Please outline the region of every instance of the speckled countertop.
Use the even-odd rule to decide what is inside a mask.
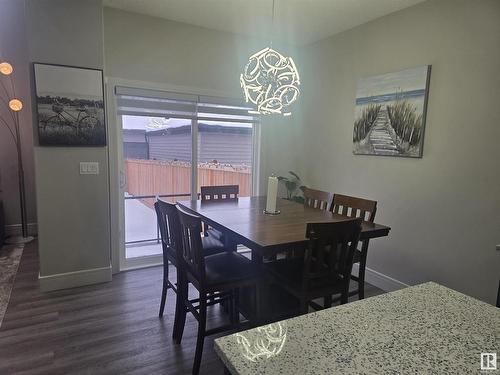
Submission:
[[[480,373],[480,355],[484,352],[496,352],[500,358],[500,309],[435,283],[431,282],[339,306],[215,339],[215,351],[232,374],[441,374],[471,374]],[[499,370],[486,372],[495,374]]]

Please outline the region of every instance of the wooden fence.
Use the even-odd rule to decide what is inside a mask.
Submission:
[[[190,193],[191,189],[191,167],[190,163],[174,161],[144,160],[135,159],[125,159],[126,191],[132,196],[143,195],[172,194],[183,194]],[[198,187],[197,192],[200,192],[200,186],[213,185],[239,185],[240,192],[240,196],[251,196],[251,168],[247,166],[240,166],[236,167],[214,163],[199,163],[198,168]],[[149,206],[152,206],[153,199],[142,200]],[[184,199],[189,199],[189,197],[172,198],[172,201]]]

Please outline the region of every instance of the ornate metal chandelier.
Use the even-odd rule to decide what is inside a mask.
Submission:
[[[288,108],[298,97],[300,93],[300,79],[298,71],[292,58],[284,56],[272,48],[268,47],[261,50],[250,56],[249,60],[240,76],[240,83],[245,95],[245,100],[254,104],[257,106],[257,113],[264,114],[282,114],[286,116],[292,115]],[[274,23],[274,0],[272,18]]]

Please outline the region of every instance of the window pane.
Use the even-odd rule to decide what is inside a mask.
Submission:
[[[125,237],[127,258],[158,254],[162,252],[158,237],[156,218],[154,207],[155,196],[159,195],[162,199],[173,202],[184,199],[190,199],[191,187],[191,120],[179,119],[166,119],[161,117],[133,116],[123,115],[122,119],[123,129],[123,146],[125,169],[125,224],[126,230]]]
[[[233,185],[239,185],[240,196],[251,196],[252,178],[253,142],[253,125],[248,123],[203,121],[198,124],[198,192],[200,192],[200,186]]]

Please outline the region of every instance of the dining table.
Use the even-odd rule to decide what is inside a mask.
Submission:
[[[178,201],[177,204],[183,209],[202,218],[203,222],[223,233],[227,247],[235,249],[238,244],[243,245],[252,250],[252,261],[261,262],[264,257],[270,257],[287,249],[295,249],[306,246],[307,241],[306,236],[306,227],[308,223],[336,222],[349,220],[349,217],[314,208],[290,200],[278,198],[277,203],[277,210],[281,213],[273,215],[265,213],[266,203],[266,197],[262,196],[255,197],[240,197],[236,199],[205,201],[198,200]],[[360,241],[383,237],[388,235],[391,228],[377,223],[363,222],[360,237]]]
[[[306,229],[308,223],[340,222],[351,219],[350,217],[311,207],[286,199],[277,199],[277,208],[280,214],[269,214],[265,213],[267,197],[255,196],[253,197],[240,197],[233,199],[206,201],[197,200],[177,201],[180,208],[190,213],[200,216],[203,222],[223,233],[223,240],[228,251],[236,251],[239,244],[251,249],[251,260],[259,264],[271,260],[279,254],[292,251],[296,253],[303,250],[307,244]],[[245,288],[240,290],[239,307],[240,312],[248,319],[255,323],[261,323],[273,321],[295,315],[299,307],[298,301],[280,288],[269,282],[264,271],[256,288]],[[387,236],[391,228],[382,224],[367,222],[363,222],[360,237],[361,241]]]
[[[385,374],[498,374],[497,355],[500,343],[500,309],[451,289],[433,282],[429,282],[419,285],[276,322],[215,339],[215,351],[224,364],[226,373],[235,375],[268,374],[317,374]]]

